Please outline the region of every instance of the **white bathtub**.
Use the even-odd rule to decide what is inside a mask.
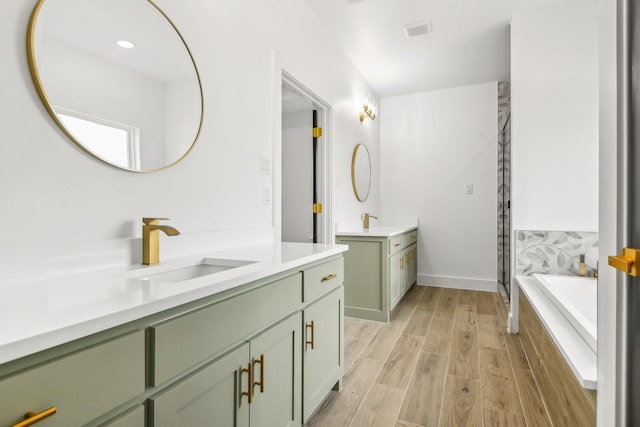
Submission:
[[[541,285],[541,289],[547,297],[569,322],[594,352],[597,352],[597,279],[584,277],[540,274],[532,274]]]

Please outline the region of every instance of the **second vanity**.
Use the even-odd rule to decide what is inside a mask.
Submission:
[[[284,243],[266,247],[240,248],[206,255],[205,260],[237,260],[238,267],[210,275],[174,280],[176,275],[167,266],[81,275],[0,288],[0,321],[0,427],[18,425],[28,413],[56,412],[36,424],[44,426],[95,425],[117,427],[199,425],[242,426],[298,426],[307,421],[332,388],[340,389],[343,370],[343,258],[344,246]],[[41,303],[12,299],[37,292],[42,292]]]
[[[380,227],[339,230],[336,234],[336,243],[349,245],[349,251],[345,255],[345,315],[370,320],[389,322],[391,312],[404,295],[417,280],[417,225]]]

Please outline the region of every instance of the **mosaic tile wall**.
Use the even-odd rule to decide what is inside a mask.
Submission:
[[[530,275],[534,273],[540,273],[564,275],[578,275],[580,254],[585,254],[586,275],[591,277],[597,268],[598,252],[598,232],[531,231],[516,230],[515,235],[515,252],[516,260],[515,265],[516,275]]]

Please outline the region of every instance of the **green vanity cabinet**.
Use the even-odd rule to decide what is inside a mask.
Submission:
[[[405,285],[405,280],[403,264],[404,262],[404,254],[400,252],[393,255],[389,258],[389,299],[391,302],[391,307],[395,306],[402,296]]]
[[[152,325],[149,329],[151,352],[151,385],[159,386],[193,367],[206,361],[239,343],[273,323],[300,309],[302,298],[302,276],[299,271],[284,277],[261,284],[251,290],[162,321]]]
[[[150,425],[157,427],[170,427],[216,425],[222,427],[287,427],[300,425],[301,356],[299,351],[300,343],[301,314],[298,312],[265,331],[208,365],[149,399]]]
[[[336,243],[349,245],[349,250],[345,255],[344,261],[345,265],[345,304],[344,311],[346,316],[378,321],[388,322],[390,318],[390,313],[407,291],[417,280],[417,230],[412,230],[391,237],[356,233],[352,235],[343,234],[336,237]]]
[[[302,332],[301,334],[302,314],[298,312],[280,323],[264,332],[250,341],[253,383],[252,388],[252,403],[250,407],[250,423],[252,427],[289,427],[301,425],[302,356],[300,351]]]
[[[0,378],[0,427],[10,426],[25,420],[25,413],[30,412],[38,413],[52,407],[56,407],[56,413],[41,421],[36,425],[45,427],[59,426],[63,427],[84,425],[100,415],[144,392],[145,386],[145,339],[143,331],[135,331],[116,338],[94,343],[86,348],[57,358],[48,359],[46,354],[33,357],[33,367]]]
[[[301,426],[326,397],[331,389],[340,385],[343,372],[343,287],[344,269],[342,255],[334,255],[160,312],[0,366],[0,427],[10,426],[23,420],[26,411],[38,412],[53,406],[57,406],[57,413],[39,422],[37,426],[140,427],[173,427],[211,425],[220,426],[285,427]]]
[[[129,411],[122,415],[118,416],[110,421],[100,425],[100,427],[145,427],[145,406],[139,405],[135,410]]]
[[[303,269],[303,292],[304,304],[302,308],[304,325],[303,354],[303,422],[307,421],[328,394],[332,388],[340,388],[344,369],[343,326],[344,311],[343,307],[344,293],[344,259],[341,257]]]
[[[389,259],[390,267],[389,286],[390,292],[391,310],[395,307],[400,300],[409,289],[417,281],[417,266],[416,262],[417,246],[414,242],[407,248],[393,255]]]
[[[323,401],[332,388],[340,388],[344,367],[343,328],[343,309],[344,287],[340,286],[330,293],[304,308],[303,312],[305,329],[303,370],[303,421],[306,422]]]
[[[249,375],[242,371],[249,362],[249,343],[244,343],[239,347],[157,395],[149,398],[149,425],[156,427],[199,426],[210,425],[236,427],[249,427],[249,404],[246,396],[242,396],[240,390],[247,390]]]

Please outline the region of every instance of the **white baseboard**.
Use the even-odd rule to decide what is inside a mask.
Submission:
[[[447,276],[423,275],[418,275],[417,281],[419,285],[459,289],[483,291],[497,292],[497,280],[493,280]]]

